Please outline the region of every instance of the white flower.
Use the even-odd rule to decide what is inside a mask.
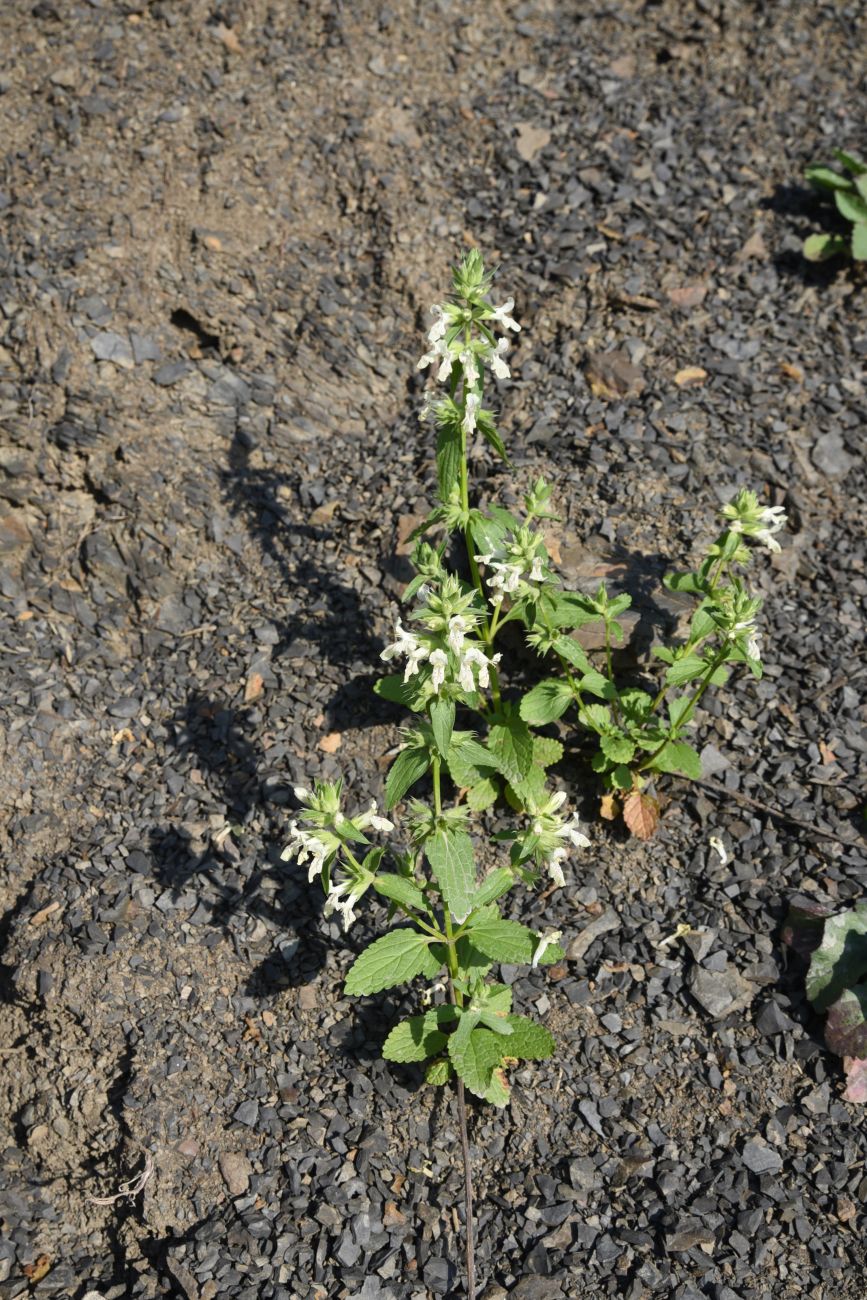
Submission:
[[[449,620],[447,640],[450,648],[455,654],[460,654],[465,640],[465,635],[472,625],[469,620],[460,615],[454,615]]]
[[[561,865],[567,856],[567,850],[563,847],[554,850],[550,858],[547,860],[546,865],[548,874],[556,888],[562,888],[565,884],[565,879]]]
[[[714,849],[718,855],[722,866],[726,865],[728,861],[728,855],[723,842],[721,838],[717,836],[710,836],[709,843],[712,849]]]
[[[448,320],[442,306],[438,304],[433,304],[429,311],[436,316],[436,320],[429,330],[428,335],[428,339],[433,345],[445,336],[448,325]]]
[[[480,398],[478,394],[474,392],[469,392],[466,397],[465,413],[461,428],[466,436],[470,436],[476,430],[477,415],[480,405]]]
[[[473,692],[476,687],[473,671],[473,665],[478,668],[478,685],[486,689],[489,685],[489,668],[496,665],[502,656],[498,654],[489,659],[478,646],[471,646],[464,650],[459,665],[458,677],[462,689],[467,692]]]
[[[536,582],[544,582],[544,575],[542,569],[542,565],[543,561],[541,556],[535,556],[533,562],[529,576],[529,581]]]
[[[464,371],[464,376],[467,386],[471,388],[478,382],[479,376],[479,371],[477,361],[475,355],[471,349],[466,349],[459,354],[459,359]]]
[[[782,548],[773,535],[784,527],[787,522],[787,517],[783,508],[778,506],[766,507],[762,510],[758,521],[760,526],[753,535],[758,542],[774,553],[779,553]]]
[[[327,895],[323,910],[324,916],[328,917],[336,911],[341,913],[344,931],[347,931],[351,924],[357,919],[354,909],[356,897],[352,892],[353,882],[348,879],[339,883],[333,883]],[[343,898],[344,893],[348,896]]]
[[[477,563],[488,565],[491,561],[493,557],[492,554],[481,554],[474,557],[474,558]]]
[[[389,661],[399,656],[406,656],[408,661],[404,673],[405,682],[419,671],[420,664],[428,657],[428,649],[413,633],[409,632],[402,627],[401,620],[397,618],[396,625],[397,640],[385,647],[379,657],[384,661]]]
[[[509,564],[493,561],[490,566],[495,571],[489,579],[489,585],[491,589],[491,600],[494,605],[500,605],[506,594],[511,594],[517,590],[523,573],[522,566],[517,564]]]
[[[590,840],[580,830],[580,819],[576,812],[569,821],[563,824],[557,833],[562,838],[568,838],[575,847],[582,848],[590,847]]]
[[[531,966],[536,967],[544,953],[550,945],[555,943],[560,939],[562,932],[558,930],[548,930],[538,937],[538,942],[534,954]]]
[[[436,364],[437,359],[441,361],[437,376],[438,382],[445,382],[451,374],[454,358],[444,340],[440,339],[434,343],[432,348],[420,358],[417,364],[417,369],[423,369],[430,365]]]
[[[445,680],[445,676],[448,660],[446,653],[439,649],[430,652],[429,659],[433,669],[431,684],[435,693],[438,693]]]
[[[354,819],[356,827],[361,830],[370,825],[376,830],[383,832],[391,832],[394,828],[393,823],[386,818],[378,815],[376,800],[371,800],[368,810]]]
[[[495,350],[489,357],[491,368],[496,377],[500,379],[509,379],[511,374],[510,368],[504,359],[505,354],[508,350],[509,346],[509,341],[507,337],[502,337],[498,342]]]
[[[746,645],[746,652],[749,658],[757,661],[761,659],[761,647],[760,643],[762,634],[757,631],[752,631],[749,636]]]
[[[308,882],[311,883],[316,876],[320,875],[325,865],[325,860],[330,851],[329,847],[311,833],[298,826],[297,822],[291,822],[290,827],[291,840],[281,854],[281,860],[286,861],[295,856],[300,867],[310,858],[311,862],[308,872]]]
[[[514,299],[510,297],[504,304],[499,307],[492,309],[492,314],[491,318],[499,324],[502,328],[507,328],[519,333],[521,327],[510,315],[514,307]]]

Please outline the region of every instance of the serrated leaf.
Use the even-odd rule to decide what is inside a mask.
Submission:
[[[659,821],[659,807],[657,801],[650,796],[638,791],[633,791],[625,799],[623,805],[623,818],[631,833],[641,840],[649,840],[656,831]]]
[[[453,781],[460,787],[468,787],[483,779],[491,779],[498,770],[496,757],[476,741],[463,741],[450,747],[447,762],[449,773]]]
[[[495,1067],[492,1073],[491,1080],[484,1094],[484,1100],[499,1107],[505,1107],[510,1102],[510,1088],[504,1070],[499,1067]]]
[[[652,653],[666,664],[671,664],[674,660],[674,652],[667,647],[661,645],[653,647]]]
[[[533,763],[544,770],[560,761],[564,751],[562,743],[553,738],[542,736],[533,736]]]
[[[447,759],[455,718],[455,704],[453,700],[437,699],[432,702],[430,710],[430,720],[436,746],[441,756]]]
[[[440,499],[447,505],[453,489],[459,486],[462,457],[460,418],[456,416],[439,425],[437,432],[436,460]]]
[[[346,978],[345,991],[347,995],[371,994],[410,980],[421,973],[431,978],[439,972],[442,963],[431,950],[429,938],[411,929],[398,929],[390,932],[370,945],[354,962]]]
[[[493,778],[482,778],[467,789],[466,800],[467,805],[473,812],[481,812],[496,803],[500,793],[499,783]]]
[[[691,640],[700,641],[717,631],[718,625],[707,609],[699,608],[693,616],[691,623]]]
[[[587,692],[599,698],[611,700],[616,697],[616,689],[611,681],[602,674],[596,670],[592,670],[580,678],[578,686],[582,692]]]
[[[502,1053],[498,1036],[486,1029],[474,1028],[467,1034],[463,1034],[459,1031],[449,1036],[448,1047],[450,1060],[468,1090],[478,1097],[484,1098],[491,1082],[493,1070],[500,1065]]]
[[[485,1008],[479,1012],[479,1024],[502,1038],[510,1037],[513,1032],[506,1016],[492,1009]]]
[[[602,621],[602,616],[589,598],[578,593],[558,592],[552,603],[552,622],[555,627],[577,629],[595,621]]]
[[[554,1053],[556,1045],[553,1037],[545,1027],[528,1017],[512,1014],[507,1017],[512,1033],[504,1043],[504,1054],[522,1060],[539,1060],[546,1059]]]
[[[405,877],[394,874],[384,873],[376,877],[373,882],[374,888],[379,894],[394,902],[416,910],[429,911],[428,906],[422,891],[414,882]]]
[[[520,527],[520,521],[506,509],[493,505],[485,515],[475,511],[471,518],[472,534],[480,553],[494,553],[498,551],[503,540],[508,532]]]
[[[694,748],[685,742],[672,741],[665,745],[663,749],[654,758],[651,766],[654,770],[665,773],[682,773],[693,780],[701,780],[702,773],[700,756]]]
[[[477,977],[482,977],[488,973],[492,964],[488,956],[472,943],[469,936],[465,934],[457,942],[456,947],[459,969],[473,980]]]
[[[474,910],[493,903],[505,894],[515,883],[515,876],[511,869],[506,867],[501,867],[494,870],[482,881],[475,894],[473,901]]]
[[[415,712],[419,711],[420,699],[416,687],[410,682],[405,683],[402,676],[396,674],[392,674],[379,679],[374,686],[374,692],[382,698],[401,705]]]
[[[477,418],[477,427],[486,441],[500,458],[508,465],[510,461],[502,439],[494,423],[492,412],[479,410]]]
[[[625,718],[630,722],[637,724],[645,721],[650,714],[652,705],[652,698],[648,693],[637,688],[627,688],[619,692],[619,701],[621,710]]]
[[[632,759],[635,752],[635,744],[625,736],[608,734],[600,737],[600,747],[608,759],[617,764],[628,764]]]
[[[861,983],[845,989],[841,994],[828,1008],[825,1036],[826,1043],[830,1050],[841,1056],[860,1058],[867,1057],[867,984]]]
[[[853,908],[828,917],[824,923],[821,941],[812,954],[806,982],[807,997],[819,1011],[825,1010],[840,997],[846,988],[851,988],[867,975],[867,901]]]
[[[474,995],[474,1002],[481,1008],[499,1011],[504,1014],[508,1014],[511,1010],[512,1002],[512,991],[509,986],[497,983],[482,986]]]
[[[554,650],[569,663],[576,667],[583,673],[592,671],[591,661],[581,645],[574,638],[567,636],[558,636],[554,643]]]
[[[439,1053],[446,1044],[447,1034],[442,1030],[442,1026],[453,1023],[458,1017],[458,1010],[452,1006],[440,1006],[423,1015],[413,1017],[401,1022],[391,1030],[384,1043],[382,1053],[384,1059],[402,1063],[417,1062]]]
[[[601,734],[607,732],[612,724],[611,712],[605,705],[588,704],[582,709],[579,716],[583,725]]]
[[[535,805],[543,800],[545,792],[546,776],[544,769],[534,764],[522,780],[511,782],[508,788],[516,797],[520,808],[527,809],[531,804]]]
[[[527,774],[533,764],[533,740],[525,721],[513,714],[501,722],[491,727],[488,739],[488,746],[496,757],[501,771],[509,781],[519,780]]]
[[[448,1082],[454,1075],[454,1069],[450,1061],[446,1059],[439,1059],[429,1063],[426,1068],[425,1075],[426,1082],[434,1086],[441,1086]]]
[[[683,684],[699,677],[706,671],[708,666],[704,659],[690,655],[675,661],[668,669],[665,676],[666,684],[674,686]]]
[[[430,757],[427,748],[413,747],[402,750],[397,756],[389,770],[385,785],[386,810],[393,808],[403,797],[413,784],[426,773],[430,764]]]
[[[627,767],[623,765],[619,765],[613,769],[610,775],[611,782],[614,788],[621,790],[628,790],[632,788],[633,784],[633,776],[631,770]]]
[[[572,692],[568,683],[560,679],[547,679],[540,682],[521,698],[520,715],[524,721],[533,725],[545,725],[561,717],[572,701]]]
[[[476,888],[475,870],[472,841],[466,831],[459,830],[440,830],[425,842],[424,849],[434,875],[442,892],[446,905],[455,917],[465,917],[471,909]]]
[[[697,574],[691,572],[687,573],[667,573],[663,579],[663,584],[668,590],[696,595],[704,593],[704,584]]]
[[[691,707],[692,701],[690,696],[685,695],[672,699],[667,702],[667,708],[670,724],[673,729],[678,728]]]
[[[538,937],[533,931],[519,923],[495,917],[486,917],[471,923],[469,932],[473,945],[482,951],[493,961],[510,964],[531,964],[538,944]],[[552,964],[563,956],[563,951],[555,944],[549,944],[540,958],[540,964]]]
[[[823,262],[848,250],[846,240],[842,235],[823,233],[817,233],[806,238],[802,246],[802,253],[806,260],[813,262]]]

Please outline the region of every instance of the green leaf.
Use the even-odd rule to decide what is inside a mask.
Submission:
[[[429,908],[422,891],[415,883],[406,877],[393,874],[387,873],[376,876],[373,883],[374,888],[378,893],[392,901],[407,907],[427,912]]]
[[[501,437],[494,423],[492,414],[487,411],[479,410],[477,418],[477,427],[482,434],[486,442],[492,447],[495,452],[506,464],[510,464],[508,455]]]
[[[843,236],[836,234],[818,233],[808,237],[803,243],[802,252],[806,260],[813,262],[822,262],[847,251],[847,241]]]
[[[624,735],[614,735],[610,734],[601,736],[600,747],[608,759],[617,764],[626,764],[632,761],[635,751],[635,744]]]
[[[576,629],[595,621],[601,621],[602,616],[590,598],[577,593],[558,592],[552,603],[552,623],[559,628],[571,628]]]
[[[836,207],[843,217],[854,223],[867,222],[867,202],[858,194],[837,190],[834,195]]]
[[[856,178],[854,182],[857,192],[863,199],[867,200],[867,174],[862,174]]]
[[[611,783],[614,788],[624,790],[628,790],[632,788],[633,784],[633,776],[631,771],[627,766],[619,765],[611,772]]]
[[[589,704],[580,711],[580,720],[583,725],[601,734],[605,733],[610,729],[612,722],[610,710],[604,705]]]
[[[493,778],[482,778],[470,786],[467,790],[466,799],[467,805],[473,812],[480,812],[492,806],[497,800],[500,794],[500,788],[498,782]]]
[[[867,165],[856,157],[840,149],[834,148],[832,152],[834,156],[841,165],[854,176],[859,176],[867,174]]]
[[[520,521],[506,509],[498,506],[491,506],[487,514],[474,512],[471,519],[472,531],[479,553],[495,553],[499,548],[506,534],[520,527]]]
[[[419,711],[420,704],[419,695],[416,687],[410,682],[405,683],[401,675],[393,674],[379,679],[374,686],[374,692],[383,698],[408,708],[413,711]]]
[[[470,923],[468,932],[473,944],[495,962],[513,964],[531,964],[538,944],[538,936],[526,926],[494,916],[485,917]],[[557,944],[551,944],[545,949],[539,964],[552,964],[564,955],[562,950]]]
[[[547,679],[540,682],[522,698],[520,706],[520,716],[524,721],[533,725],[544,725],[560,718],[572,702],[572,692],[569,684],[560,679]]]
[[[707,665],[704,659],[689,654],[685,658],[676,660],[669,668],[666,673],[665,680],[668,685],[679,685],[700,677],[707,669]]]
[[[616,697],[616,689],[611,681],[601,673],[596,670],[593,670],[581,677],[577,685],[582,692],[588,692],[596,697],[611,700]]]
[[[453,700],[437,699],[431,704],[430,713],[430,718],[435,742],[440,755],[444,758],[448,759],[449,747],[455,719],[455,704]]]
[[[482,977],[487,974],[491,966],[489,958],[477,947],[470,940],[469,936],[465,934],[457,941],[456,948],[459,968],[462,973],[469,977],[471,981],[478,977]]]
[[[439,1059],[429,1063],[426,1068],[425,1075],[426,1082],[434,1086],[442,1086],[450,1080],[454,1073],[454,1069],[450,1061],[446,1059]]]
[[[569,636],[558,636],[554,643],[554,650],[567,661],[576,667],[583,673],[592,671],[592,665],[587,654],[581,645],[573,638]]]
[[[452,914],[458,917],[466,916],[471,909],[476,888],[475,870],[472,841],[466,831],[442,829],[425,842],[424,849],[432,870],[441,890],[445,902]]]
[[[621,593],[610,602],[608,606],[608,614],[610,619],[616,618],[620,614],[630,607],[632,603],[632,597],[627,593]]]
[[[564,753],[563,745],[556,739],[544,736],[533,736],[533,763],[543,769],[547,768],[560,761]]]
[[[509,1015],[507,1020],[513,1032],[504,1044],[504,1055],[524,1060],[540,1060],[548,1058],[554,1053],[556,1044],[554,1038],[546,1028],[528,1017],[517,1015]]]
[[[503,1068],[495,1067],[492,1073],[490,1082],[484,1094],[484,1100],[501,1108],[506,1106],[510,1099],[510,1088]]]
[[[667,708],[669,719],[672,729],[678,728],[689,711],[692,701],[690,696],[685,695],[670,699],[667,703]]]
[[[674,661],[674,652],[667,647],[660,645],[653,647],[653,654],[665,663],[670,664]]]
[[[696,573],[691,572],[687,573],[672,573],[664,576],[663,585],[671,591],[692,594],[704,594],[704,585],[700,577]]]
[[[648,693],[638,688],[626,688],[619,693],[619,700],[622,712],[627,721],[636,724],[644,722],[650,714],[653,701]]]
[[[439,972],[442,963],[431,950],[429,938],[411,929],[399,929],[390,932],[370,945],[354,962],[347,975],[345,989],[347,995],[371,994],[410,980],[421,973],[431,978]]]
[[[855,260],[867,260],[867,224],[859,222],[853,227],[852,234],[852,255]]]
[[[448,1005],[435,1008],[423,1015],[413,1017],[401,1022],[391,1030],[384,1043],[382,1053],[384,1059],[403,1063],[418,1062],[439,1053],[446,1044],[447,1034],[442,1031],[441,1026],[451,1023],[458,1017],[458,1009]]]
[[[831,193],[840,190],[851,190],[852,182],[849,178],[830,168],[822,165],[811,165],[806,168],[804,174],[808,183],[821,192]]]
[[[650,767],[660,772],[669,773],[679,772],[694,780],[700,780],[702,775],[700,756],[694,748],[685,742],[679,742],[671,741],[656,755]]]
[[[488,740],[489,747],[497,759],[501,771],[510,781],[519,780],[528,773],[533,762],[533,740],[526,723],[518,716],[512,714],[490,728]]]
[[[508,788],[515,796],[519,807],[526,810],[532,805],[536,805],[543,800],[545,793],[546,775],[544,769],[534,764],[523,780],[511,782]]]
[[[465,740],[457,741],[453,740],[446,760],[451,779],[460,787],[469,787],[484,779],[490,779],[498,770],[496,757],[483,746],[474,740]]]
[[[512,1030],[506,1015],[493,1009],[484,1008],[479,1013],[479,1024],[502,1038],[511,1036]]]
[[[447,505],[453,489],[459,486],[462,457],[461,422],[458,414],[439,425],[437,433],[436,460],[440,499]]]
[[[473,906],[474,910],[492,903],[504,895],[515,883],[514,873],[508,867],[501,867],[494,870],[486,876],[477,890],[473,900]]]
[[[430,764],[430,755],[425,747],[411,747],[400,752],[389,770],[385,785],[386,809],[390,810],[399,802],[410,787],[426,773]]]
[[[474,1004],[480,1008],[494,1010],[507,1014],[511,1011],[512,1001],[512,991],[509,986],[499,983],[494,983],[481,986],[479,990],[474,994]]]
[[[455,1069],[469,1091],[483,1099],[489,1087],[494,1069],[500,1065],[501,1057],[500,1038],[486,1029],[476,1028],[465,1034],[460,1029],[448,1037],[449,1056]]]
[[[699,642],[717,631],[718,625],[707,609],[700,607],[696,611],[691,622],[691,639]]]
[[[845,989],[854,985],[867,975],[867,901],[826,919],[821,942],[812,955],[806,982],[807,997],[820,1012],[837,1000]]]

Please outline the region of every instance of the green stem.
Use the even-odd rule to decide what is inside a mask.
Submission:
[[[729,563],[722,554],[718,560],[714,573],[710,576],[708,596],[713,597],[722,578],[727,575]],[[669,685],[664,683],[654,699],[650,711],[651,716],[663,701],[670,687]],[[683,658],[693,653],[700,643],[708,638],[696,638],[691,635],[685,646]]]
[[[677,740],[683,729],[692,718],[694,711],[708,687],[715,672],[726,661],[728,647],[724,647],[714,658],[702,678],[686,710],[678,724],[673,730],[636,770],[638,772],[644,771],[652,764],[668,743]]]
[[[440,817],[442,812],[440,775],[441,771],[441,758],[437,755],[432,757],[432,772],[435,812],[437,817]]]

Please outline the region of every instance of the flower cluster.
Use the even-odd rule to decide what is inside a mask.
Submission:
[[[439,694],[447,684],[456,684],[465,694],[488,688],[490,684],[490,672],[500,660],[500,654],[489,657],[473,634],[481,620],[475,591],[466,587],[453,575],[443,574],[439,581],[426,591],[427,603],[415,611],[413,617],[424,626],[417,634],[404,628],[400,620],[396,620],[396,640],[385,647],[380,656],[386,662],[398,658],[405,658],[404,681],[408,681],[421,672],[423,664],[430,667],[429,683],[434,694]]]
[[[575,848],[588,848],[591,842],[580,829],[580,822],[577,812],[566,820],[559,812],[567,797],[565,792],[558,791],[538,801],[530,801],[527,810],[532,818],[530,831],[520,838],[522,859],[526,860],[532,857],[538,866],[546,870],[555,887],[564,887],[565,881],[562,865],[570,853],[567,842]]]
[[[741,489],[732,502],[723,507],[721,513],[729,522],[729,531],[753,538],[772,552],[780,552],[781,548],[774,535],[785,527],[788,519],[784,510],[781,506],[761,507],[755,493],[746,489]]]
[[[295,787],[294,794],[303,807],[300,819],[313,829],[308,829],[294,821],[290,824],[290,840],[280,857],[285,861],[295,857],[299,866],[309,861],[308,882],[319,875],[326,890],[324,913],[328,917],[336,911],[342,915],[344,931],[356,918],[354,905],[372,884],[375,873],[357,860],[350,846],[352,842],[368,843],[364,831],[370,828],[384,833],[394,829],[392,821],[379,815],[375,801],[370,802],[368,809],[349,819],[340,809],[341,782],[318,784],[313,792],[301,786]],[[340,864],[347,874],[339,883],[332,878],[332,871],[342,850],[343,859]]]
[[[505,597],[537,599],[542,587],[551,577],[547,564],[547,552],[541,538],[530,528],[522,527],[515,530],[510,541],[505,539],[496,550],[475,556],[476,562],[485,565],[489,572],[487,579],[491,603],[495,607],[501,605]]]
[[[748,660],[759,662],[761,658],[761,647],[760,642],[762,634],[756,627],[755,618],[761,606],[761,599],[750,597],[740,580],[735,579],[730,586],[719,592],[717,597],[718,607],[714,616],[729,641],[740,648]]]

